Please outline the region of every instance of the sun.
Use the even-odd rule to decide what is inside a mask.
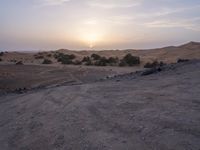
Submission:
[[[82,21],[84,22],[79,24],[81,25],[77,27],[78,34],[77,34],[79,39],[81,42],[83,44],[89,48],[91,49],[102,43],[105,39],[105,35],[106,31],[105,32],[105,27],[99,20],[93,19],[88,19],[90,20]]]
[[[100,39],[98,35],[94,33],[90,33],[86,35],[85,36],[85,43],[86,41],[89,47],[90,48],[94,48],[94,47],[96,44]]]
[[[97,32],[92,31],[94,32],[83,32],[81,35],[81,41],[84,41],[82,42],[86,44],[84,45],[87,45],[87,47],[91,48],[91,49],[95,47],[101,40],[102,38],[101,34],[96,31]]]

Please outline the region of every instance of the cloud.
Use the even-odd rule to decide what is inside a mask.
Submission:
[[[141,0],[89,0],[88,2],[89,6],[102,8],[106,9],[121,8],[129,8],[140,5],[141,4]]]
[[[175,20],[177,21],[171,20],[161,20],[150,22],[143,24],[147,27],[152,28],[174,28],[178,27],[182,28],[196,31],[200,31],[199,25],[193,22],[194,21],[198,20],[200,18],[193,18],[195,19],[183,20]]]
[[[69,0],[42,0],[42,5],[61,5],[65,3],[71,1]]]
[[[174,14],[185,14],[187,12],[191,12],[197,10],[199,10],[200,9],[200,5],[195,5],[197,6],[180,7],[176,8],[157,8],[160,9],[152,12],[143,12],[139,13],[135,12],[137,13],[133,16],[137,19],[137,18],[142,19],[149,19],[154,18],[172,16],[173,18]]]

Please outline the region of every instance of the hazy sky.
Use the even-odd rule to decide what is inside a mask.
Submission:
[[[50,50],[62,48],[75,49],[115,49],[138,48],[148,48],[179,44],[190,41],[200,41],[200,0],[0,0],[0,50],[44,50],[48,49]]]

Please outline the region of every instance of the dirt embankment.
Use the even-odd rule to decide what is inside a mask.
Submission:
[[[73,66],[68,65],[64,66],[57,66],[49,65],[51,66],[39,65],[14,65],[11,64],[7,65],[0,65],[0,93],[11,92],[16,92],[20,93],[28,90],[41,88],[57,86],[62,85],[66,85],[81,84],[87,82],[92,82],[117,74],[122,74],[136,70],[140,69],[141,68],[133,67],[122,67],[124,68],[116,67],[101,67]]]

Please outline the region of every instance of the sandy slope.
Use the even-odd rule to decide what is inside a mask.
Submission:
[[[72,51],[63,49],[56,51],[59,52],[70,54],[74,54],[78,57],[76,58],[81,60],[84,56],[89,56],[94,53],[96,53],[102,56],[109,57],[117,57],[121,58],[127,54],[130,53],[136,56],[140,56],[141,57],[142,65],[147,62],[150,62],[156,60],[163,61],[167,63],[176,62],[178,58],[187,59],[200,59],[200,43],[196,42],[189,42],[189,43],[179,46],[172,46],[155,49],[145,50],[131,50],[133,49],[127,50],[113,50],[93,51]],[[43,59],[35,59],[35,54],[37,53],[28,53],[12,52],[4,55],[2,58],[5,61],[9,61],[13,60],[22,61],[25,63],[40,64],[42,63]],[[56,60],[52,57],[48,57],[48,53],[52,55],[56,52],[50,51],[48,52],[44,52],[40,54],[45,58],[50,59],[56,64]]]
[[[43,150],[47,149],[51,150],[94,150],[98,149],[103,150],[182,150],[186,149],[199,150],[200,144],[200,91],[200,61],[192,61],[171,66],[160,73],[132,78],[123,77],[119,80],[108,80],[101,82],[91,83],[87,83],[80,85],[68,86],[64,86],[34,91],[23,94],[11,94],[0,97],[0,147],[4,150]]]

